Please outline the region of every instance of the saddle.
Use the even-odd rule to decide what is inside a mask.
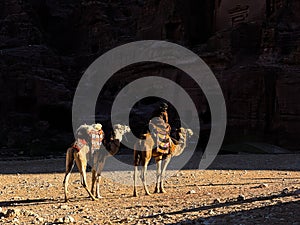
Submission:
[[[170,145],[170,139],[169,135],[165,132],[158,132],[157,135],[157,152],[159,152],[163,154],[167,154],[169,153]]]
[[[100,148],[102,144],[102,140],[104,139],[104,133],[102,129],[101,130],[97,130],[93,129],[94,130],[90,130],[88,133],[89,136],[91,141],[91,150],[93,151]],[[88,143],[85,139],[81,138],[77,138],[77,139],[72,146],[72,148],[73,148],[79,152],[84,146],[88,144]]]
[[[170,153],[171,141],[169,134],[170,128],[170,126],[166,123],[162,120],[164,119],[159,118],[159,119],[152,121],[151,120],[151,124],[155,130],[156,134],[157,153],[158,152],[164,154],[168,154]]]
[[[104,133],[102,129],[101,130],[97,131],[99,130],[91,130],[89,133],[90,138],[91,136],[91,149],[94,150],[99,149],[102,143],[102,141],[104,137]]]

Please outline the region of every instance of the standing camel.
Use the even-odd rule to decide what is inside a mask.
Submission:
[[[81,183],[88,193],[93,200],[97,200],[97,198],[101,198],[99,189],[99,184],[101,175],[105,162],[106,158],[117,153],[119,150],[121,141],[124,134],[130,131],[130,128],[127,126],[118,124],[113,126],[113,132],[114,134],[108,142],[100,146],[100,148],[93,151],[90,149],[88,131],[93,129],[93,125],[83,125],[79,127],[76,133],[77,134],[76,141],[78,138],[78,134],[80,134],[80,137],[87,139],[87,143],[82,146],[81,145],[79,150],[73,147],[67,148],[66,159],[66,170],[64,179],[63,183],[64,185],[65,201],[68,202],[68,183],[70,175],[75,163],[76,163],[81,176]],[[86,172],[87,162],[91,162],[92,170],[92,185],[91,192],[88,188],[86,176]],[[94,195],[94,186],[96,182],[96,198]]]
[[[114,126],[114,131],[112,136],[110,140],[106,143],[104,143],[106,150],[101,150],[96,152],[93,156],[92,178],[92,186],[91,191],[93,195],[94,193],[94,187],[96,183],[96,198],[101,198],[100,191],[100,186],[101,174],[102,172],[107,158],[114,155],[118,153],[123,136],[124,135],[129,132],[130,132],[130,128],[127,126],[118,124]]]
[[[136,184],[137,180],[138,166],[142,166],[141,177],[146,195],[151,195],[147,187],[146,176],[147,171],[147,167],[152,157],[154,157],[157,166],[156,179],[155,193],[166,193],[164,186],[164,182],[166,169],[172,157],[180,155],[182,153],[186,146],[187,137],[193,135],[192,129],[179,128],[177,132],[179,139],[176,143],[172,143],[175,145],[175,149],[167,154],[163,154],[157,151],[157,148],[153,148],[155,143],[153,138],[150,133],[145,134],[145,140],[140,140],[135,143],[134,150],[134,187],[133,196],[138,196]]]

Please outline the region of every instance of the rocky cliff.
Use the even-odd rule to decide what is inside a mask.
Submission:
[[[300,78],[299,74],[300,50],[300,18],[299,14],[300,4],[297,0],[266,0],[264,14],[259,18],[254,17],[223,29],[216,28],[217,12],[225,1],[195,0],[186,1],[172,0],[125,0],[119,1],[89,0],[14,0],[8,1],[0,0],[0,105],[1,119],[0,144],[3,149],[24,149],[34,154],[42,148],[46,150],[63,150],[72,140],[71,114],[72,98],[78,82],[84,71],[92,61],[105,52],[114,47],[131,41],[149,39],[167,40],[181,44],[189,48],[201,56],[215,72],[225,96],[228,112],[228,128],[225,143],[231,143],[244,140],[256,140],[269,142],[290,149],[299,150],[300,114],[300,104],[297,96],[300,96]],[[110,86],[110,94],[139,74],[154,69],[150,66],[142,65],[137,69],[128,68],[116,75],[115,81],[121,79],[123,83],[112,82]],[[199,90],[192,90],[200,108],[206,100],[198,94]],[[173,69],[162,67],[160,69],[173,74]],[[181,85],[188,86],[187,81],[182,80]],[[113,100],[108,96],[103,96],[108,102]],[[182,76],[177,70],[177,77]]]

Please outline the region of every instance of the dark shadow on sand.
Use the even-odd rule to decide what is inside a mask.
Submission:
[[[268,196],[256,197],[243,200],[239,201],[240,200],[234,200],[216,204],[208,205],[203,206],[189,209],[185,209],[177,211],[175,211],[164,213],[160,213],[153,215],[142,217],[139,219],[151,218],[155,218],[161,216],[163,217],[167,215],[173,215],[191,212],[198,212],[204,210],[209,210],[216,209],[224,207],[239,205],[245,204],[247,203],[251,203],[259,201],[264,201],[269,200],[286,197],[290,196],[294,196],[297,195],[293,192],[288,192],[290,193],[284,193],[276,194]]]
[[[0,203],[0,207],[15,206],[19,206],[36,205],[49,204],[62,203],[63,201],[64,200],[47,199],[27,199],[25,200],[20,200],[2,201]]]
[[[300,200],[291,202],[281,203],[274,205],[266,206],[248,210],[241,210],[241,211],[218,215],[202,218],[200,217],[196,219],[188,219],[179,221],[175,223],[164,223],[167,225],[200,224],[228,225],[245,224],[299,224],[300,220],[300,215],[297,213],[291,213],[292,209],[294,211],[300,208]]]

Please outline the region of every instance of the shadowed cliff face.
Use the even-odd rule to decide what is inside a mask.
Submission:
[[[245,21],[225,29],[216,30],[216,19],[215,14],[224,1],[203,1],[155,0],[93,1],[69,0],[65,1],[51,0],[12,0],[0,2],[0,107],[2,128],[0,132],[0,145],[7,148],[39,149],[42,145],[45,150],[63,150],[72,140],[71,115],[72,98],[78,82],[83,72],[93,60],[113,47],[136,40],[150,39],[167,40],[181,44],[189,48],[201,56],[213,70],[217,77],[224,93],[228,110],[228,131],[225,141],[229,143],[244,140],[257,140],[269,142],[292,149],[299,149],[300,120],[299,89],[300,78],[299,15],[300,4],[296,1],[266,1],[265,14],[259,19],[252,21]],[[111,81],[101,97],[108,107],[113,100],[114,92],[133,79],[142,75],[167,73],[184,87],[189,87],[189,81],[183,78],[184,74],[164,66],[157,68],[157,72],[145,64],[122,70]],[[195,86],[191,94],[203,115],[208,111],[205,107],[205,98]],[[96,112],[109,115],[109,108]]]

